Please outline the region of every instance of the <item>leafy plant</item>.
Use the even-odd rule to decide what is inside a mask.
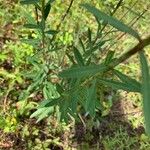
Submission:
[[[119,90],[120,89],[131,92],[140,92],[143,96],[143,102],[144,106],[143,109],[145,117],[146,129],[147,133],[150,134],[149,115],[149,110],[148,109],[150,105],[148,101],[149,95],[148,91],[149,87],[149,71],[143,50],[146,46],[150,44],[150,36],[145,39],[141,39],[140,35],[133,29],[112,16],[106,14],[93,6],[89,4],[81,4],[82,8],[84,8],[94,16],[98,25],[96,33],[95,35],[89,27],[86,36],[86,41],[81,36],[77,45],[73,45],[67,49],[72,49],[72,52],[66,51],[65,56],[67,56],[69,68],[60,72],[64,67],[63,63],[59,64],[60,63],[55,64],[51,58],[54,51],[55,55],[60,48],[55,40],[55,37],[58,32],[58,30],[49,29],[46,25],[46,21],[52,7],[54,0],[22,0],[21,4],[33,5],[35,8],[36,20],[25,25],[26,28],[37,30],[38,35],[38,39],[32,39],[32,41],[37,41],[37,45],[32,44],[37,50],[34,56],[30,58],[30,61],[33,66],[31,73],[27,75],[33,82],[28,88],[24,95],[21,99],[27,100],[28,96],[32,93],[42,92],[44,101],[39,104],[37,111],[32,114],[31,117],[38,117],[38,121],[52,114],[56,113],[59,119],[67,122],[69,118],[74,117],[76,120],[81,113],[84,117],[89,116],[94,119],[97,111],[103,111],[105,106],[103,105],[104,97],[98,95],[103,95],[106,90],[106,86]],[[104,46],[111,39],[104,40],[103,36],[105,36],[103,31],[107,24],[111,25],[115,30],[127,33],[137,39],[140,42],[134,47],[119,57],[115,57],[115,52],[109,51],[106,55],[100,58],[97,55],[103,54]],[[143,81],[141,83],[116,70],[115,67],[119,65],[124,61],[129,59],[130,57],[140,52],[141,66]],[[117,10],[120,5],[120,0],[116,8]],[[69,8],[70,10],[73,1],[71,1]],[[54,76],[56,80],[52,80]]]

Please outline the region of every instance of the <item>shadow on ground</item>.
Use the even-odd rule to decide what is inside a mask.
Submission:
[[[75,134],[74,138],[75,138],[77,142],[75,147],[79,147],[76,149],[86,150],[84,149],[99,150],[130,150],[139,150],[140,148],[140,143],[138,140],[143,133],[145,132],[142,124],[135,128],[132,123],[128,120],[128,117],[133,117],[134,119],[138,119],[142,117],[142,111],[130,101],[124,99],[120,97],[121,98],[118,98],[123,100],[116,101],[111,109],[110,113],[106,116],[101,119],[100,124],[97,128],[94,127],[90,130],[85,128],[82,123],[80,123],[76,124],[75,130]],[[109,144],[115,147],[107,147],[107,144]],[[124,148],[117,144],[123,144]],[[134,138],[133,142],[129,142],[133,140]],[[110,141],[112,140],[113,142]]]

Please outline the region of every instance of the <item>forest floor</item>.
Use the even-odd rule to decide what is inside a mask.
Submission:
[[[36,124],[36,119],[31,119],[30,116],[33,110],[31,108],[33,103],[25,108],[23,115],[20,109],[20,104],[18,104],[18,97],[21,93],[28,85],[28,81],[26,81],[26,85],[22,84],[23,76],[19,76],[17,70],[21,71],[24,70],[26,55],[28,53],[33,53],[30,46],[22,43],[18,40],[22,37],[28,36],[33,33],[26,33],[27,31],[23,31],[22,26],[24,22],[24,18],[22,18],[20,13],[22,8],[17,2],[17,0],[13,1],[9,0],[7,1],[0,0],[0,26],[1,24],[0,33],[0,150],[89,150],[150,150],[150,139],[145,134],[143,122],[142,106],[141,97],[136,94],[119,91],[116,99],[108,114],[101,118],[100,117],[100,122],[95,121],[83,117],[81,122],[74,122],[72,119],[69,124],[59,123],[54,117],[50,117],[37,123]],[[139,69],[135,63],[136,59],[123,68],[128,73],[132,76],[135,77],[134,71]],[[145,34],[150,25],[145,26],[145,22],[138,25],[140,29],[144,30]],[[42,99],[40,94],[33,97],[33,101],[36,103]],[[23,54],[21,49],[27,50]],[[17,63],[17,69],[15,67]],[[128,42],[132,45],[132,43]]]

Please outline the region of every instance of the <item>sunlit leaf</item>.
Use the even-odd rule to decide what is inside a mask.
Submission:
[[[50,108],[46,108],[45,111],[44,109],[42,113],[38,115],[38,120],[35,122],[38,122],[47,117],[52,113],[54,112],[54,107],[48,107]],[[38,110],[37,109],[37,111],[38,111]]]
[[[38,122],[45,118],[49,116],[51,112],[52,113],[54,111],[54,107],[50,107],[46,108],[45,107],[41,108],[37,109],[38,110],[34,112],[30,117],[31,118],[35,117],[39,119],[35,122]]]
[[[43,91],[44,100],[45,99],[51,99],[49,96],[49,91],[48,91],[46,86],[44,86]]]
[[[45,109],[44,107],[42,108],[41,108],[34,112],[30,117],[31,118],[36,117],[42,113]]]

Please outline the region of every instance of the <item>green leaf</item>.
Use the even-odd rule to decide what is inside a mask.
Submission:
[[[85,105],[86,112],[88,112],[91,116],[92,117],[96,116],[95,115],[95,110],[96,96],[96,85],[95,87],[96,83],[96,80],[94,80],[91,87],[89,88],[87,88],[86,102]]]
[[[70,97],[67,98],[61,101],[59,106],[61,114],[61,116],[60,120],[63,121],[64,120],[67,124],[68,120],[68,112],[70,101]]]
[[[81,46],[83,50],[84,53],[85,51],[85,47],[83,42],[81,38],[79,38],[79,43]]]
[[[31,118],[35,117],[39,119],[35,122],[38,122],[47,117],[49,116],[47,115],[49,115],[54,111],[54,107],[51,107],[47,108],[43,107],[43,108],[36,109],[38,110],[34,112],[30,117]]]
[[[150,137],[150,77],[148,64],[145,56],[143,52],[140,52],[140,60],[141,64],[142,78],[142,87],[143,103],[143,109],[145,120],[146,132]]]
[[[47,34],[54,35],[58,33],[58,31],[54,30],[49,30],[44,32]]]
[[[99,20],[103,20],[105,22],[109,24],[120,31],[127,33],[131,35],[139,40],[140,40],[140,37],[138,33],[134,30],[126,25],[120,21],[111,16],[108,15],[98,9],[93,6],[90,5],[86,3],[87,4],[83,4],[80,6],[83,6],[85,8],[91,13]]]
[[[112,60],[114,56],[115,51],[114,53],[114,51],[109,51],[105,59],[105,64],[108,65]]]
[[[43,100],[39,105],[37,109],[47,107],[53,106],[56,105],[54,106],[58,105],[61,99],[59,98],[54,98],[56,99]]]
[[[47,117],[54,112],[54,107],[48,107],[50,108],[46,108],[41,114],[37,116],[38,118],[37,122],[36,120],[37,123],[43,119]]]
[[[75,62],[73,58],[73,56],[69,55],[71,54],[66,53],[67,56],[72,63],[73,64],[75,64]]]
[[[25,24],[24,27],[31,29],[40,29],[40,26],[35,24]]]
[[[98,65],[84,66],[78,67],[74,67],[70,68],[67,70],[63,71],[60,73],[59,74],[60,77],[65,78],[79,78],[95,75],[97,73],[101,73],[107,69],[107,67],[103,64]]]
[[[48,16],[51,9],[51,5],[49,4],[48,3],[45,7],[44,12],[44,19],[46,20]]]
[[[31,118],[36,117],[42,113],[45,109],[46,108],[41,108],[39,109],[33,113],[30,117]]]
[[[88,28],[88,38],[90,45],[92,41],[92,32],[90,28]]]
[[[59,84],[57,82],[56,87],[56,88],[59,94],[62,94],[64,92],[63,87]]]
[[[79,79],[73,78],[69,80],[68,86],[69,88],[78,87],[80,84],[81,80]],[[73,90],[72,92],[74,92]]]
[[[48,102],[50,103],[47,103],[44,107],[56,106],[57,105],[61,102],[61,99],[59,98],[54,98],[56,99],[52,99]]]
[[[28,24],[36,24],[36,21],[34,17],[31,17],[33,16],[29,13],[31,12],[29,12],[24,8],[23,7],[20,11],[22,12],[20,12],[24,17],[25,18],[26,18]]]
[[[124,74],[123,74],[120,72],[116,70],[113,71],[116,76],[123,82],[129,85],[130,86],[131,86],[137,90],[135,91],[141,92],[141,84],[137,81],[136,80],[131,78]]]
[[[76,113],[78,101],[79,100],[78,96],[79,98],[79,93],[75,92],[73,94],[72,92],[70,105],[71,111],[73,114]]]
[[[138,91],[137,90],[137,89],[129,84],[127,84],[125,83],[112,80],[104,79],[99,79],[99,82],[104,84],[105,85],[106,85],[118,90],[123,90],[131,92],[140,92]]]
[[[38,118],[37,122],[38,122],[46,117],[48,117],[48,115],[50,115],[54,110],[54,106],[58,105],[58,104],[60,100],[58,97],[57,99],[45,100],[42,102],[41,103],[37,109],[30,117],[31,118],[35,117]]]
[[[38,4],[38,3],[33,4],[35,5],[35,9],[36,7],[40,12],[41,10],[41,8]]]
[[[50,97],[49,96],[49,91],[47,89],[46,84],[43,89],[43,93],[44,99],[48,99],[47,100],[52,98]]]
[[[58,97],[58,93],[57,93],[55,85],[49,82],[45,83],[47,84],[48,96],[50,98],[54,98]]]
[[[3,61],[7,59],[7,55],[5,54],[0,54],[0,60]]]
[[[23,42],[27,44],[31,45],[35,48],[37,48],[39,43],[40,43],[41,39],[21,39],[21,42]]]
[[[94,54],[92,53],[96,51],[96,50],[101,48],[106,42],[107,41],[109,40],[103,40],[105,41],[101,41],[98,43],[93,47],[92,46],[88,49],[90,50],[88,50],[84,53],[84,57],[86,57],[86,58],[90,56],[92,54]]]
[[[41,0],[21,0],[20,2],[22,5],[27,4],[27,5],[31,4],[35,4],[39,2]]]
[[[39,105],[37,109],[42,108],[48,105],[52,100],[50,99],[51,100],[47,99],[45,100],[43,100]]]
[[[77,48],[75,46],[73,52],[74,52],[74,56],[75,56],[77,62],[80,66],[84,66],[84,62],[81,54]]]

